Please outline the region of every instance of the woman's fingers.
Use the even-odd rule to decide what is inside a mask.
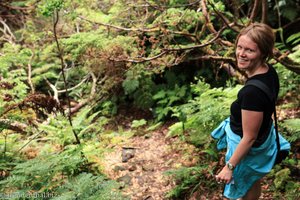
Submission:
[[[218,175],[216,175],[215,178],[218,184],[219,183],[224,183],[228,184],[231,183],[232,179],[233,178],[229,178],[221,177]]]

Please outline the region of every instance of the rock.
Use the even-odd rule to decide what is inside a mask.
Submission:
[[[126,175],[118,178],[117,180],[118,182],[122,182],[127,185],[132,185],[132,177],[127,174]]]
[[[126,168],[122,166],[115,166],[113,170],[117,172],[119,171],[123,171],[127,169]]]
[[[144,135],[145,140],[146,139],[148,139],[152,136],[149,134],[148,134]]]
[[[123,147],[122,150],[122,162],[128,162],[129,159],[133,158],[135,153],[135,149],[131,147]]]
[[[142,176],[137,176],[136,179],[137,179],[137,183],[141,186],[143,186],[145,182],[144,181]]]
[[[147,197],[143,199],[145,200],[153,200],[155,199],[151,196],[147,196]]]
[[[150,164],[146,165],[143,165],[142,168],[144,171],[154,171],[154,166],[153,166]]]
[[[134,171],[137,170],[137,166],[136,165],[133,165],[129,166],[128,170],[130,171]]]

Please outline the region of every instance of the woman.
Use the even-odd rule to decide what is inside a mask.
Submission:
[[[220,172],[215,177],[217,181],[225,183],[224,196],[231,199],[253,200],[258,199],[261,193],[260,179],[272,169],[275,161],[277,151],[274,128],[272,124],[272,114],[274,110],[275,101],[271,102],[266,94],[262,90],[255,86],[251,85],[245,85],[239,92],[237,98],[232,104],[230,118],[221,123],[219,127],[212,132],[213,137],[220,140],[218,144],[219,149],[227,147],[227,151],[225,159],[226,163]],[[274,35],[272,30],[268,25],[260,23],[253,23],[241,31],[237,37],[236,44],[236,59],[238,68],[246,72],[248,79],[256,79],[261,81],[274,91],[277,98],[279,88],[279,83],[278,76],[274,68],[266,63],[272,55],[274,44]],[[282,148],[289,149],[290,147],[289,143],[280,136]]]

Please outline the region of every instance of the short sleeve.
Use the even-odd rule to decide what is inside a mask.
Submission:
[[[266,110],[266,107],[272,102],[269,102],[268,98],[264,92],[260,89],[254,86],[248,85],[250,86],[245,86],[241,91],[240,95],[241,101],[241,109],[255,111],[262,111]]]

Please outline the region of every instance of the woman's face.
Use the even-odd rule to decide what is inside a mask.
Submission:
[[[262,65],[263,61],[262,56],[262,54],[258,47],[256,43],[250,39],[247,35],[243,35],[239,37],[236,48],[236,54],[237,64],[239,68],[239,69],[251,72],[255,71],[258,67]]]

